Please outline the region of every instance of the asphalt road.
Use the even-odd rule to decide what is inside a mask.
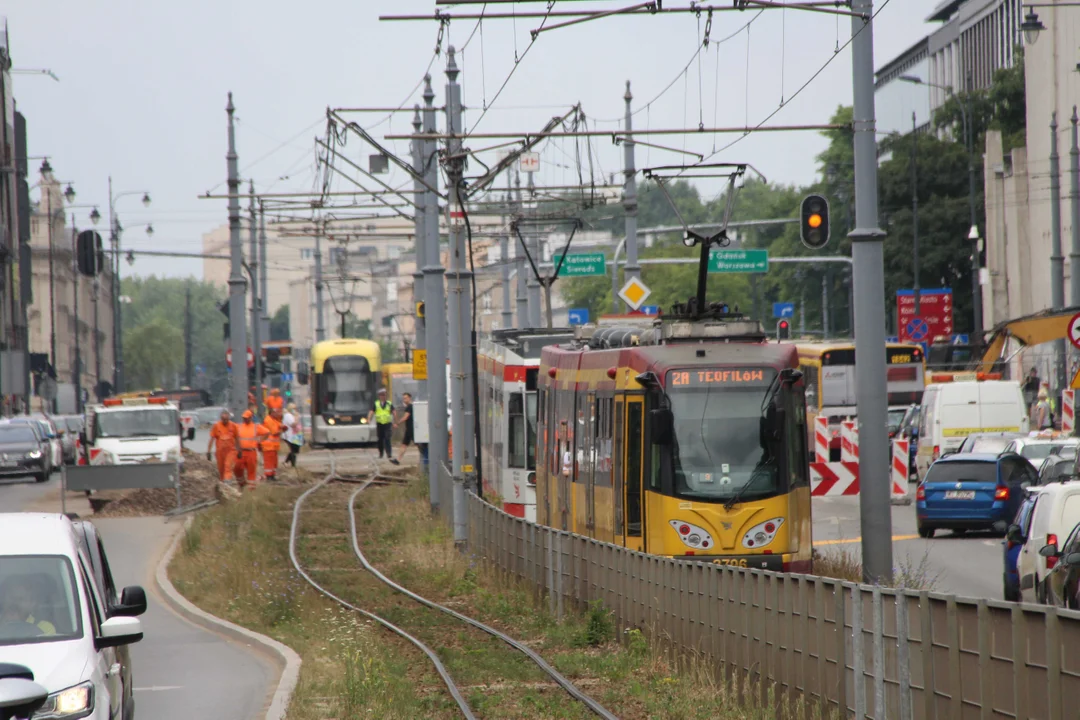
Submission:
[[[989,533],[973,533],[957,534],[939,530],[935,538],[927,540],[918,537],[915,522],[915,509],[914,504],[907,506],[892,506],[892,521],[894,568],[933,581],[932,589],[965,597],[1003,599],[1003,551],[1000,537]],[[842,551],[860,555],[859,497],[817,498],[813,500],[813,535],[815,548],[822,553]]]
[[[7,512],[20,512],[32,507],[38,510],[43,509],[38,507],[47,497],[52,496],[59,498],[60,478],[60,472],[56,471],[46,482],[38,483],[30,476],[22,477],[4,478],[0,479],[0,510]],[[59,499],[54,510],[60,512]]]
[[[159,518],[117,518],[94,520],[104,540],[114,578],[119,587],[138,583],[147,590],[148,611],[142,616],[144,639],[132,647],[137,717],[155,720],[189,720],[194,717],[212,720],[245,720],[256,717],[264,707],[269,684],[276,680],[276,672],[260,656],[217,635],[197,627],[178,617],[163,605],[156,591],[153,576],[157,563],[176,529]]]

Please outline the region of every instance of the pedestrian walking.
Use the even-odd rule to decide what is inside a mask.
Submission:
[[[254,413],[250,410],[246,410],[242,415],[242,422],[238,427],[238,450],[235,474],[238,483],[241,488],[249,487],[254,490],[257,476],[258,454],[259,444],[268,434],[264,425],[254,423]]]
[[[283,411],[284,407],[284,399],[281,395],[280,389],[274,387],[270,392],[265,401],[268,410],[272,410]]]
[[[1041,386],[1039,375],[1036,367],[1031,367],[1029,374],[1024,383],[1022,389],[1029,414],[1037,401],[1037,397]]]
[[[385,388],[379,388],[375,405],[368,415],[368,422],[375,421],[377,433],[377,445],[380,459],[385,456],[389,459],[393,459],[391,443],[391,435],[393,427],[393,404],[387,400],[387,392]]]
[[[404,425],[404,435],[402,447],[400,453],[397,458],[391,458],[391,463],[398,465],[409,447],[414,441],[414,424],[412,410],[412,394],[405,392],[402,397],[404,408],[402,409],[403,415],[394,425],[394,427]]]
[[[1052,427],[1052,413],[1048,393],[1046,388],[1041,388],[1038,394],[1036,403],[1032,411],[1032,420],[1034,425],[1040,430],[1048,429]]]
[[[212,426],[206,452],[207,460],[212,460],[212,450],[216,447],[216,459],[220,483],[233,479],[233,471],[236,460],[236,453],[238,441],[238,425],[231,420],[231,415],[228,410],[223,410],[220,416],[220,420]]]
[[[295,403],[290,403],[287,408],[282,421],[285,427],[282,438],[289,447],[289,452],[283,464],[296,468],[296,462],[297,456],[304,441],[303,429]]]
[[[273,481],[276,477],[280,447],[281,436],[285,426],[281,419],[281,410],[271,410],[263,420],[263,424],[267,431],[266,438],[260,444],[263,455],[263,478],[268,481]]]

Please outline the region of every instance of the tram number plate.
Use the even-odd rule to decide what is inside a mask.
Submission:
[[[747,559],[731,558],[720,558],[712,561],[715,564],[742,567],[747,567]]]

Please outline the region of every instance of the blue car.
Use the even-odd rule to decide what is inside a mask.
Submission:
[[[1029,531],[1036,499],[1035,495],[1029,493],[1023,500],[1012,525],[1007,529],[1006,538],[1002,542],[1004,557],[1004,571],[1003,575],[1004,599],[1013,602],[1019,602],[1021,598],[1020,583],[1017,561]]]
[[[932,537],[937,529],[949,529],[959,533],[969,530],[990,530],[1003,534],[1016,516],[1022,501],[1025,487],[1037,484],[1037,472],[1030,462],[1016,453],[991,454],[983,453],[964,453],[946,456],[934,462],[917,488],[916,499],[916,521],[918,534],[924,538]]]

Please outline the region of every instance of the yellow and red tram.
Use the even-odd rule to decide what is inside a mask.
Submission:
[[[537,518],[540,523],[653,554],[774,570],[805,572],[811,570],[811,515],[804,387],[795,345],[768,343],[760,325],[734,313],[718,313],[704,320],[655,319],[649,327],[583,327],[574,343],[544,348],[539,370],[537,481]]]

